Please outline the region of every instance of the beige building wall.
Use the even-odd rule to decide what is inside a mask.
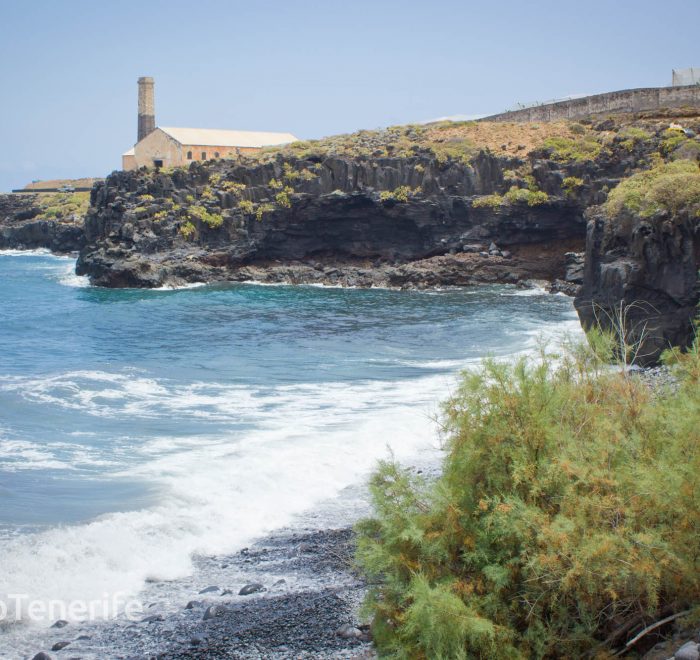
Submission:
[[[194,161],[200,161],[218,158],[232,158],[242,154],[258,152],[259,148],[203,145],[182,145],[162,130],[158,128],[134,146],[134,155],[124,154],[122,158],[122,165],[124,170],[131,170],[143,167],[153,167],[157,165],[163,167],[176,167],[185,166]]]
[[[137,168],[136,163],[135,154],[122,154],[122,170],[133,170]]]
[[[135,164],[135,168],[146,167],[153,167],[157,164],[163,167],[172,167],[184,164],[182,152],[182,147],[179,143],[164,132],[157,128],[134,146],[134,150],[135,154],[134,158]]]

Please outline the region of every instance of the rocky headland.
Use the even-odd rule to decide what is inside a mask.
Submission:
[[[58,254],[65,254],[79,251],[86,244],[83,223],[88,201],[88,193],[22,193],[0,195],[0,249],[48,249]]]
[[[76,272],[87,275],[94,285],[109,287],[175,287],[197,282],[242,281],[369,287],[419,288],[494,283],[531,284],[534,280],[574,296],[584,327],[597,323],[611,327],[620,305],[626,306],[630,340],[646,340],[639,359],[652,363],[669,344],[687,345],[692,337],[692,320],[698,300],[698,201],[692,194],[699,173],[687,171],[675,183],[691,191],[682,207],[662,201],[653,208],[639,209],[634,192],[613,214],[606,204],[613,191],[641,172],[654,172],[665,163],[695,163],[700,153],[700,116],[696,109],[676,109],[581,120],[542,123],[454,122],[398,127],[294,144],[240,159],[194,163],[187,169],[116,172],[94,185],[83,220],[22,194],[0,197],[0,247],[45,247],[60,252],[80,250]],[[660,197],[674,197],[673,186],[661,191]]]

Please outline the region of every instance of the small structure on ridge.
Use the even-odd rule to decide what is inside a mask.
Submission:
[[[246,153],[254,152],[264,147],[282,145],[297,141],[296,137],[290,133],[190,128],[156,127],[155,118],[154,81],[152,77],[140,77],[138,81],[139,90],[138,101],[138,125],[137,142],[133,148],[122,154],[122,169],[133,170],[142,167],[173,167],[184,166],[194,161],[234,157]]]

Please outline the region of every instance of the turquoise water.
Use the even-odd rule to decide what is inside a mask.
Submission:
[[[38,599],[79,599],[120,589],[136,594],[148,579],[177,579],[192,572],[192,555],[233,551],[363,478],[390,448],[400,458],[409,458],[438,442],[433,417],[454,382],[456,372],[486,354],[507,355],[533,348],[538,332],[557,336],[578,328],[570,298],[498,286],[435,292],[410,292],[244,284],[155,291],[96,289],[72,274],[74,260],[42,254],[0,254],[0,576],[0,594],[27,593]]]

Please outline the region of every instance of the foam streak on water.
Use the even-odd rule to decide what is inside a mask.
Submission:
[[[72,279],[72,261],[43,254],[0,254],[0,529],[0,596],[18,592],[41,601],[97,600],[116,591],[138,596],[148,580],[175,580],[192,574],[194,557],[232,552],[366,478],[378,460],[391,454],[410,461],[423,451],[437,457],[439,444],[434,417],[455,383],[457,372],[488,353],[506,356],[533,349],[541,331],[558,338],[567,330],[579,332],[569,299],[534,293],[524,297],[503,286],[427,293],[304,287],[210,286],[174,291],[103,290]],[[11,657],[21,647],[22,631],[0,632],[0,657]]]

